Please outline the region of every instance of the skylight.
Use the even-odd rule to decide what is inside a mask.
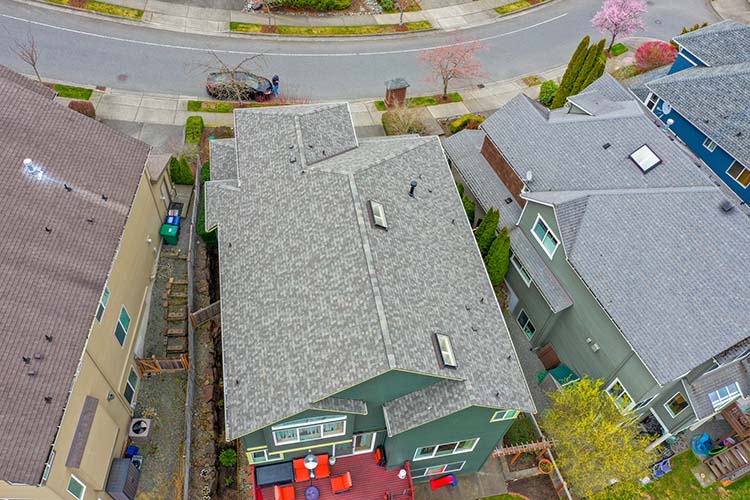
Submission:
[[[440,356],[440,360],[443,366],[453,368],[457,367],[457,365],[450,338],[447,335],[436,333],[435,338]]]
[[[375,225],[384,229],[387,229],[387,223],[384,208],[382,204],[373,200],[370,200],[370,206],[373,217],[374,223]]]
[[[652,151],[648,145],[644,144],[630,155],[630,157],[639,167],[644,174],[656,166],[661,163],[661,159]]]

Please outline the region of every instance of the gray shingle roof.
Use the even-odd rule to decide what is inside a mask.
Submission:
[[[673,108],[726,151],[746,166],[750,167],[750,103],[750,62],[712,67],[693,67],[658,79],[645,84],[648,88],[664,100],[669,101]],[[750,45],[750,27],[748,27],[749,39]]]
[[[329,104],[235,111],[238,184],[231,181],[207,182],[206,225],[218,223],[222,306],[226,433],[230,440],[302,411],[315,402],[393,368],[462,379],[460,392],[448,403],[453,412],[473,404],[529,410],[534,409],[513,347],[437,138],[398,138],[357,143],[347,105]],[[459,365],[457,369],[440,369],[432,343],[435,331],[450,335]],[[368,200],[379,201],[385,208],[388,231],[372,226]],[[410,180],[418,180],[415,198],[408,195]],[[216,171],[224,172],[231,169],[220,165]],[[390,422],[396,426],[414,422]]]
[[[622,82],[641,102],[645,102],[645,101],[651,91],[645,86],[648,82],[667,75],[671,65],[666,65],[647,72],[641,73]]]
[[[675,41],[710,66],[743,62],[750,62],[750,52],[748,48],[750,44],[750,26],[733,20],[725,20],[718,23],[675,37]]]
[[[691,188],[595,191],[577,193],[578,200],[572,216],[559,218],[563,242],[571,234],[575,234],[575,244],[566,246],[567,258],[660,383],[667,383],[722,351],[750,336],[750,326],[737,311],[750,311],[750,283],[743,272],[750,257],[750,219],[737,208],[727,213],[720,208],[725,199],[718,187]],[[563,207],[572,201],[563,199],[566,193],[529,193],[526,198]]]
[[[314,403],[310,405],[311,408],[337,412],[367,415],[368,411],[367,405],[365,401],[340,398],[333,397],[329,397]]]
[[[532,191],[631,188],[711,185],[710,181],[696,169],[685,168],[685,155],[672,141],[645,116],[641,106],[610,76],[606,75],[587,88],[587,92],[602,91],[603,95],[618,99],[619,109],[604,115],[568,114],[564,108],[552,111],[547,121],[534,107],[526,96],[518,95],[485,121],[481,126],[521,178],[531,169],[534,178],[527,186]],[[628,156],[645,143],[663,160],[661,164],[644,175]],[[619,91],[614,91],[613,86],[619,86]]]
[[[0,365],[5,369],[0,384],[3,401],[0,413],[0,427],[7,430],[0,435],[0,479],[32,484],[39,481],[59,424],[85,343],[148,155],[148,146],[52,101],[48,92],[29,80],[18,86],[19,77],[0,65],[0,93],[5,99],[0,111],[0,128],[3,132],[0,160],[4,175],[0,191],[0,211],[13,228],[0,239],[0,284]],[[21,162],[28,157],[43,167],[46,177],[41,181],[25,175]],[[43,354],[43,360],[32,359],[30,366],[38,371],[34,377],[28,375],[22,356],[32,357],[37,351]],[[51,343],[44,339],[45,332],[54,336]],[[74,188],[71,192],[63,190],[63,182]],[[52,404],[44,403],[46,395],[52,398]],[[108,201],[101,200],[100,194],[108,195]]]
[[[736,382],[739,384],[742,394],[746,396],[750,394],[750,375],[748,372],[748,359],[743,359],[705,374],[691,383],[686,384],[691,404],[698,419],[705,418],[715,413],[715,411],[709,397],[709,394]]]

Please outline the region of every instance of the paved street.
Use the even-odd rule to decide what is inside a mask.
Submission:
[[[264,53],[262,72],[279,75],[287,92],[302,98],[317,99],[353,99],[383,95],[383,80],[402,75],[411,83],[411,95],[433,92],[436,87],[425,79],[426,70],[417,60],[419,53],[426,48],[455,43],[457,35],[463,40],[481,40],[487,46],[481,55],[485,72],[481,81],[498,81],[564,64],[583,34],[593,34],[589,20],[600,5],[600,0],[556,0],[548,5],[490,24],[452,33],[433,32],[416,35],[351,39],[303,40],[206,36],[164,31],[89,17],[8,0],[0,0],[0,62],[20,71],[30,72],[10,49],[14,40],[24,39],[30,31],[36,39],[39,48],[41,73],[48,78],[101,85],[120,89],[200,96],[207,65],[212,59],[208,52],[213,50],[229,61],[238,61],[251,54]],[[683,26],[716,19],[703,0],[656,0],[646,16],[647,36],[668,38],[678,33]]]

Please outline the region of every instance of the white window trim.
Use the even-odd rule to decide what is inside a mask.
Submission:
[[[610,394],[610,390],[615,384],[619,383],[623,390],[624,394],[627,395],[631,402],[630,404],[622,408],[618,408],[620,412],[625,412],[632,409],[636,404],[634,400],[627,390],[623,383],[618,379],[620,378],[616,378],[605,388],[605,393],[615,402],[617,399]],[[615,405],[617,407],[616,402]]]
[[[118,343],[123,350],[124,348],[128,337],[129,331],[129,326],[133,319],[129,312],[123,303],[120,313],[118,314],[117,321],[113,335],[115,339]],[[123,328],[126,332],[121,345],[119,340],[115,334],[118,326],[122,326],[120,320],[121,315],[123,310],[125,311],[128,316],[129,320],[128,327],[127,329]]]
[[[717,146],[717,145],[713,140],[708,137],[706,137],[702,144],[704,148],[708,150],[710,152],[714,152]]]
[[[79,500],[83,500],[85,497],[86,487],[85,483],[78,479],[75,475],[71,474],[70,478],[73,479],[82,486],[82,492],[80,497],[79,497],[72,493],[69,489],[70,479],[66,485],[66,490],[72,497],[77,499]]]
[[[516,322],[520,327],[522,331],[529,341],[531,340],[536,333],[536,328],[531,321],[530,318],[523,308],[521,308],[516,316]],[[525,326],[530,323],[534,330],[530,338],[526,333]],[[520,319],[521,314],[524,314],[527,318],[526,324],[521,324]]]
[[[126,379],[126,384],[125,389],[128,387],[131,387],[133,394],[132,399],[129,403],[131,407],[135,408],[136,402],[137,390],[141,380],[137,370],[132,366],[130,366],[130,370]],[[135,373],[137,380],[136,386],[132,387],[130,383],[130,372]],[[123,389],[123,398],[125,395],[125,391]],[[126,400],[127,402],[127,397]]]
[[[511,263],[521,277],[526,286],[530,288],[531,282],[532,284],[533,279],[526,269],[514,253],[511,250],[510,259]]]
[[[43,486],[47,483],[55,457],[55,451],[56,450],[52,449],[49,456],[44,468],[42,478],[39,484]]]
[[[476,438],[469,438],[460,440],[453,442],[448,442],[435,445],[420,446],[415,451],[413,461],[427,460],[435,458],[437,457],[435,455],[439,447],[450,444],[454,444],[454,449],[453,453],[440,455],[438,458],[460,454],[473,452],[481,438]],[[465,449],[457,451],[455,450],[460,442],[475,440],[471,448],[472,449]],[[433,451],[431,456],[416,457],[420,449],[432,447]]]
[[[505,410],[499,410],[494,413],[490,420],[490,423],[512,420],[516,419],[520,411],[511,409],[507,409]],[[503,414],[503,418],[497,418],[499,414]],[[512,416],[507,416],[509,412]]]
[[[249,456],[249,463],[254,465],[255,464],[263,464],[276,461],[283,459],[283,453],[274,452],[269,454],[267,448],[265,449],[248,451],[247,453]],[[264,453],[265,461],[256,462],[253,458],[253,453]]]
[[[531,228],[531,232],[536,241],[537,241],[545,253],[551,260],[560,246],[560,240],[556,234],[551,230],[551,227],[541,215],[542,214],[538,214],[535,221]],[[557,243],[555,247],[552,252],[548,252],[542,241],[536,233],[535,228],[540,220],[547,228],[547,232],[553,236]]]
[[[416,475],[412,473],[412,478],[419,478],[434,475],[444,474],[448,474],[461,471],[465,465],[466,461],[460,462],[454,462],[421,468],[415,469],[418,471],[423,469],[424,473],[420,475]],[[444,469],[440,471],[427,474],[428,469],[434,468],[436,467],[443,467]],[[460,465],[460,467],[456,469],[450,471],[446,471],[445,468],[452,465]]]
[[[357,433],[352,436],[352,455],[356,455],[368,453],[373,452],[377,438],[377,432],[366,432],[364,433]],[[361,450],[357,451],[355,448],[356,436],[364,435],[368,435],[372,435],[372,437],[369,450]]]
[[[275,446],[283,446],[303,442],[308,442],[326,439],[339,436],[346,434],[347,420],[347,416],[339,416],[337,417],[327,417],[302,424],[294,424],[274,426],[272,428],[272,434]],[[319,426],[321,438],[300,440],[299,433],[299,428]],[[276,432],[281,430],[296,430],[296,440],[292,441],[292,440],[281,442],[277,441]],[[323,425],[332,423],[342,421],[343,421],[343,428],[342,432],[324,435],[323,429]]]
[[[649,93],[646,100],[645,104],[647,108],[648,109],[653,112],[655,110],[657,103],[658,105],[659,98],[656,94],[652,93]],[[652,103],[652,98],[654,99]],[[649,104],[654,104],[651,106]]]
[[[713,410],[718,411],[725,407],[725,406],[739,397],[743,397],[742,391],[738,383],[735,381],[734,383],[724,386],[715,391],[709,392],[709,400],[712,404]],[[718,393],[722,389],[728,388],[734,386],[738,392],[730,394],[727,398],[721,398],[715,403],[710,399],[710,395],[714,393]]]
[[[100,318],[96,318],[97,323],[101,323],[107,308],[108,303],[111,297],[111,292],[106,285],[100,297],[95,316],[98,316],[98,311],[100,306],[102,309],[102,313]],[[107,302],[105,305],[102,301],[105,295],[107,293]]]
[[[739,176],[737,177],[732,176],[729,172],[729,171],[736,163],[741,169],[750,171],[750,170],[737,160],[732,160],[734,161],[730,164],[725,173],[729,177],[733,180],[740,186],[744,189],[746,189],[750,188],[750,184],[747,186],[743,185],[739,180]]]
[[[664,407],[672,418],[675,418],[683,412],[690,407],[690,403],[686,397],[680,392],[682,391],[677,391],[674,395],[667,400],[663,405]],[[674,414],[669,406],[669,402],[677,396],[677,395],[681,395],[687,404],[687,405],[678,412]]]

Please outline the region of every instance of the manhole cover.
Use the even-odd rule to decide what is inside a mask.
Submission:
[[[658,19],[653,22],[656,24],[662,24],[662,21]]]
[[[121,74],[117,76],[117,80],[121,82],[127,81],[128,79],[128,75],[124,74]]]
[[[655,2],[651,1],[647,1],[646,3],[648,6],[652,6],[655,5]]]

